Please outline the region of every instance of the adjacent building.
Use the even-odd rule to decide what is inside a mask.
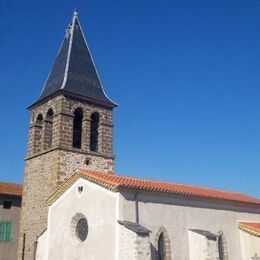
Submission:
[[[12,183],[0,182],[0,260],[12,260],[16,259],[17,248],[18,246],[18,241],[19,227],[21,206],[22,196],[22,185]]]

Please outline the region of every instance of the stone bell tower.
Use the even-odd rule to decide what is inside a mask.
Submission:
[[[33,260],[37,238],[46,227],[47,219],[47,209],[45,201],[55,188],[60,184],[78,168],[87,168],[105,172],[109,174],[113,173],[114,160],[112,147],[113,143],[112,131],[113,127],[112,112],[116,106],[106,95],[102,86],[87,44],[82,31],[78,17],[76,10],[68,28],[48,78],[37,101],[29,107],[30,117],[28,148],[25,163],[23,190],[23,196],[18,254],[18,259]]]

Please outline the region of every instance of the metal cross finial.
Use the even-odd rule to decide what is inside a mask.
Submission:
[[[78,16],[78,13],[76,7],[74,10],[73,16]]]
[[[259,257],[257,253],[255,253],[253,257],[250,258],[253,260],[260,260],[260,255]]]

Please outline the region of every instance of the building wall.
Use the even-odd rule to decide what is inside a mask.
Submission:
[[[219,260],[219,256],[217,240],[209,239],[206,237],[200,234],[195,233],[191,231],[189,231],[189,256],[190,256],[189,260],[195,260],[202,259],[202,260],[206,259],[215,260]]]
[[[113,159],[109,158],[106,158],[102,156],[93,156],[95,155],[90,156],[89,154],[82,152],[76,151],[70,150],[72,151],[60,151],[59,154],[58,161],[59,159],[58,168],[58,183],[60,184],[70,176],[78,169],[88,168],[88,169],[105,172],[110,173],[112,173],[112,170],[111,165],[113,165]],[[85,165],[87,160],[91,160],[90,161],[89,165]]]
[[[87,259],[92,260],[102,259],[111,260],[115,260],[115,242],[116,232],[115,226],[117,225],[116,210],[116,194],[89,182],[85,180],[80,179],[68,190],[49,208],[49,212],[47,234],[47,248],[42,250],[41,244],[37,253],[37,260],[39,259],[43,260],[41,252],[47,251],[48,253],[47,259],[59,259],[63,260],[72,259],[83,260]],[[88,222],[88,234],[87,238],[84,242],[80,242],[75,235],[75,225],[74,220],[76,215],[81,216],[85,216]],[[81,193],[79,192],[78,187],[84,187]]]
[[[18,260],[22,259],[22,255],[24,255],[24,259],[33,259],[33,256],[35,248],[35,242],[38,236],[46,227],[48,210],[45,201],[47,198],[54,190],[57,186],[57,179],[59,151],[53,151],[48,153],[37,156],[29,160],[25,161],[25,172],[23,184],[23,197],[21,217],[20,226]]]
[[[257,237],[249,234],[245,232],[240,230],[239,232],[240,234],[242,249],[242,253],[243,259],[254,259],[253,257],[255,257],[255,259],[256,260],[260,259],[260,237]]]
[[[118,247],[119,251],[118,253],[119,257],[115,259],[120,260],[120,259],[127,260],[150,260],[151,258],[151,252],[149,236],[143,236],[139,235],[123,226],[119,225],[118,227],[120,236],[119,239],[118,243],[119,243]]]
[[[22,259],[23,250],[25,260],[31,260],[34,253],[35,244],[37,237],[46,228],[47,222],[47,207],[45,203],[46,198],[65,180],[79,168],[86,168],[106,172],[113,172],[114,162],[112,142],[113,136],[112,131],[113,127],[112,122],[112,110],[62,95],[60,95],[32,109],[31,111],[27,155],[25,161],[24,179],[23,188],[23,197],[19,240],[18,259]],[[80,107],[83,111],[82,134],[82,149],[72,148],[74,111]],[[98,112],[100,116],[98,141],[99,145],[98,152],[93,152],[89,150],[90,130],[90,117],[93,112]],[[53,116],[51,120],[47,116],[49,109],[53,109]],[[36,119],[42,114],[43,120],[40,122]],[[52,131],[50,131],[50,121],[52,121]],[[52,132],[52,137],[48,136]]]
[[[12,240],[8,242],[1,242],[0,240],[0,259],[7,260],[11,260],[16,259],[17,250],[18,244],[19,222],[20,218],[21,202],[21,197],[15,197],[3,195],[0,195],[0,222],[3,221],[9,221],[12,223],[11,236]],[[3,206],[4,201],[11,201],[12,205],[11,209],[4,209]]]
[[[149,194],[121,193],[119,205],[120,211],[120,219],[135,221],[137,208],[138,208],[139,223],[152,231],[150,235],[151,248],[153,249],[152,259],[156,259],[157,246],[158,230],[162,228],[166,230],[170,239],[171,259],[186,260],[190,258],[189,245],[189,229],[201,229],[209,231],[215,234],[223,232],[227,244],[229,259],[243,260],[242,255],[239,231],[237,227],[237,222],[243,220],[260,222],[260,210],[248,209],[235,206],[221,204],[217,202],[213,203],[205,201],[192,199],[162,196],[161,197]],[[138,207],[136,207],[135,196],[138,201]]]
[[[157,260],[158,240],[160,233],[164,232],[166,252],[166,260],[172,260],[176,259],[181,260],[195,259],[200,260],[218,260],[218,247],[217,240],[210,240],[202,235],[189,231],[193,229],[198,229],[208,231],[216,235],[220,234],[224,237],[225,259],[247,260],[255,254],[259,254],[260,239],[245,234],[238,230],[237,223],[243,221],[260,222],[260,210],[240,205],[228,205],[224,203],[180,197],[157,195],[149,193],[129,192],[115,193],[86,180],[80,178],[55,202],[49,207],[48,222],[48,229],[39,239],[37,255],[37,260],[62,259],[87,259],[105,259],[109,260],[134,259],[142,260],[147,259]],[[79,242],[75,235],[75,225],[74,220],[77,215],[85,216],[88,221],[89,232],[87,238],[84,242]],[[117,220],[126,220],[137,222],[151,231],[150,236],[142,237],[118,224]]]

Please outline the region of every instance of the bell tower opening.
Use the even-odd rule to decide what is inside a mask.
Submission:
[[[74,113],[73,130],[73,147],[81,149],[82,143],[81,145],[82,139],[82,125],[83,113],[81,108],[77,108]]]
[[[52,145],[53,125],[53,116],[54,114],[52,109],[50,108],[47,113],[46,116],[45,122],[44,137],[44,143],[45,149],[50,149]]]
[[[90,137],[90,150],[96,152],[98,151],[98,138],[99,132],[98,134],[99,120],[99,114],[95,112],[91,115],[91,120]]]

